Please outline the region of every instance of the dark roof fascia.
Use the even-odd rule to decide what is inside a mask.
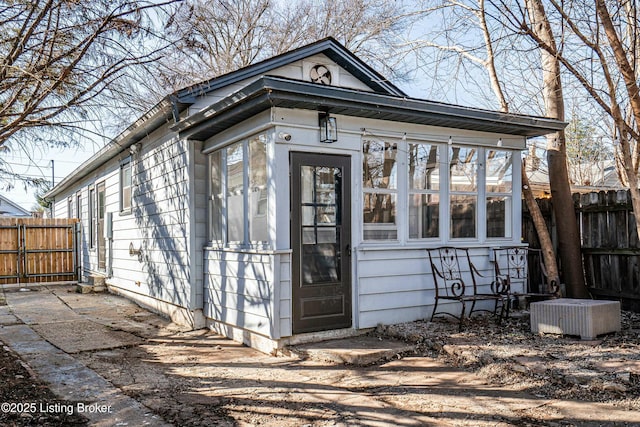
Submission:
[[[401,96],[405,95],[403,91],[391,83],[384,77],[357,57],[333,38],[328,38],[284,53],[257,63],[203,82],[187,87],[176,92],[177,97],[180,102],[188,104],[194,103],[198,97],[206,93],[271,71],[272,70],[306,58],[310,56],[322,53],[351,73],[374,91]]]
[[[263,77],[235,93],[172,126],[173,130],[193,139],[204,140],[229,127],[242,121],[247,115],[256,114],[273,106],[327,111],[331,113],[386,120],[391,117],[396,121],[454,128],[485,131],[531,137],[544,135],[564,129],[567,124],[561,121],[542,117],[504,113],[429,101],[326,86],[274,77]]]
[[[93,171],[154,131],[164,124],[173,120],[176,106],[179,110],[184,110],[187,106],[180,104],[175,104],[170,97],[166,97],[115,138],[105,145],[99,151],[68,175],[52,189],[43,196],[46,198],[51,198],[67,189],[73,184],[89,175]]]

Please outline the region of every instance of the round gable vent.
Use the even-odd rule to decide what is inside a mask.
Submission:
[[[321,84],[326,85],[330,85],[332,80],[331,73],[327,67],[327,66],[319,64],[311,68],[310,73],[310,78],[312,82]]]

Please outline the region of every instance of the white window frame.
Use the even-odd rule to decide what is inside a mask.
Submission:
[[[442,216],[443,208],[443,184],[444,180],[442,171],[443,145],[439,143],[427,141],[407,141],[406,146],[406,164],[406,177],[407,181],[406,188],[407,198],[406,210],[407,214],[405,219],[407,223],[406,230],[406,236],[409,241],[440,241],[443,237],[442,233],[444,217]],[[410,160],[408,156],[409,151],[408,148],[410,144],[419,145],[428,145],[437,149],[437,159],[439,179],[438,190],[426,189],[412,189],[409,175],[410,169]],[[411,197],[416,194],[421,195],[437,195],[439,200],[438,203],[439,208],[438,229],[438,236],[434,237],[410,237],[410,231],[409,210]],[[422,223],[419,232],[423,231],[423,225]]]
[[[520,158],[519,150],[515,148],[495,148],[486,144],[474,145],[472,138],[467,138],[469,142],[449,144],[444,136],[441,140],[428,138],[422,139],[412,139],[382,136],[373,138],[398,144],[397,190],[392,190],[396,196],[396,215],[397,239],[380,240],[364,239],[364,222],[359,233],[363,246],[391,246],[409,244],[467,244],[511,242],[519,232],[520,222],[516,216],[516,204],[520,198],[517,178],[520,172],[519,164],[516,160]],[[423,190],[411,190],[409,180],[409,167],[408,150],[409,144],[426,144],[437,146],[439,150],[440,174],[439,190],[425,191],[431,194],[439,194],[439,237],[409,238],[409,197],[413,194],[422,193]],[[450,185],[449,168],[451,146],[475,149],[477,154],[476,171],[477,184],[475,191],[452,191]],[[487,193],[486,180],[486,157],[489,150],[511,152],[512,186],[510,193]],[[476,198],[475,237],[451,237],[450,216],[451,195],[471,195]],[[486,218],[486,205],[487,197],[502,196],[511,197],[511,206],[505,208],[505,232],[510,235],[503,237],[487,237]],[[358,213],[361,219],[364,211],[364,196],[370,189],[364,186],[362,168],[358,184],[361,188],[360,212]],[[372,138],[368,135],[360,139],[360,168],[364,167],[363,142]]]
[[[360,146],[362,174],[360,175],[361,179],[360,185],[362,186],[362,206],[359,213],[362,223],[362,235],[361,237],[363,242],[391,243],[402,241],[402,230],[400,222],[403,221],[402,215],[404,203],[401,200],[401,184],[403,180],[402,174],[404,173],[402,157],[406,155],[406,146],[402,146],[402,141],[397,138],[388,138],[366,137],[361,140]],[[371,187],[367,187],[363,181],[364,173],[364,164],[365,154],[363,150],[363,146],[365,141],[383,144],[385,153],[387,149],[386,144],[395,145],[396,154],[395,161],[395,188]],[[364,200],[366,196],[371,194],[395,197],[395,221],[392,223],[364,223]],[[391,229],[395,230],[396,238],[365,239],[365,227],[373,231]],[[383,153],[383,165],[384,163],[385,154]]]
[[[515,170],[514,159],[517,155],[517,151],[495,148],[485,148],[484,158],[485,160],[485,173],[484,186],[486,190],[484,197],[485,221],[485,235],[487,240],[507,240],[512,238],[513,228],[513,215],[514,191],[514,176]],[[511,157],[511,192],[488,192],[486,174],[489,151],[497,151],[510,153]],[[497,197],[510,198],[510,203],[505,205],[505,228],[504,226],[505,236],[499,236],[489,237],[486,228],[488,217],[486,211],[487,203],[489,198],[494,198]]]
[[[132,212],[133,202],[133,166],[130,156],[120,163],[119,178],[119,194],[120,214],[127,214]],[[129,171],[130,179],[129,185],[126,187],[124,180],[125,171],[128,167]],[[129,196],[125,201],[125,189],[128,187],[129,189]],[[125,202],[128,201],[128,207]]]
[[[267,157],[266,164],[265,188],[260,190],[265,194],[258,202],[266,203],[264,213],[260,217],[267,216],[267,228],[269,221],[268,215],[269,209],[269,153],[268,144],[265,132],[260,132],[224,146],[208,155],[208,196],[210,201],[208,210],[209,238],[209,245],[213,247],[219,247],[245,249],[269,249],[273,245],[269,237],[264,241],[250,241],[250,234],[250,208],[251,201],[250,196],[250,141],[259,138],[264,138],[265,152]],[[243,236],[242,241],[235,240],[230,242],[229,237],[228,181],[227,154],[227,149],[237,144],[241,144],[243,155],[242,163],[243,177],[243,210],[242,214]],[[212,170],[214,153],[220,153],[221,186],[220,195],[212,195]],[[214,220],[212,216],[213,212],[213,202],[216,197],[220,198],[221,204],[221,235],[223,240],[214,239],[213,232]]]

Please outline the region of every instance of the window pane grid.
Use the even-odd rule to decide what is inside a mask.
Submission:
[[[256,246],[263,246],[268,243],[269,237],[268,218],[267,161],[267,137],[262,134],[225,147],[210,154],[209,180],[209,209],[210,241],[220,246],[224,245],[241,247]]]
[[[387,141],[372,139],[364,139],[362,144],[363,156],[363,197],[364,201],[363,208],[363,239],[368,240],[389,240],[398,238],[396,218],[398,184],[397,179],[398,161],[397,163],[398,142]]]
[[[439,238],[440,199],[439,195],[440,191],[440,167],[439,146],[435,144],[423,143],[409,143],[408,148],[408,178],[409,182],[408,197],[408,227],[409,239]]]

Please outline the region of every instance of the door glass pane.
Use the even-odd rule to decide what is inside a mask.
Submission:
[[[302,283],[309,285],[340,281],[340,223],[339,219],[341,195],[341,168],[329,167],[301,166],[301,192],[302,204],[301,208],[302,238]]]
[[[301,185],[302,190],[301,193],[301,199],[302,203],[312,203],[314,195],[314,176],[315,168],[311,166],[301,166]]]
[[[103,182],[97,186],[97,225],[98,253],[98,269],[104,270],[106,266],[106,249],[104,233],[105,204],[105,183]]]

